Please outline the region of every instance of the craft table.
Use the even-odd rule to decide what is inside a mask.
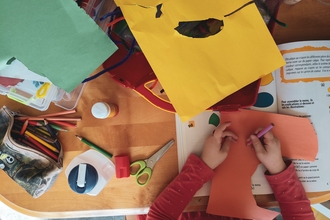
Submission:
[[[154,170],[153,176],[147,186],[143,187],[138,186],[132,177],[121,179],[112,178],[98,196],[80,195],[73,192],[69,187],[64,171],[73,158],[90,149],[85,144],[76,139],[75,134],[81,135],[115,155],[129,154],[132,161],[148,157],[164,144],[171,139],[176,139],[174,115],[161,110],[153,106],[133,91],[114,82],[108,75],[104,75],[88,83],[78,104],[76,116],[81,116],[82,120],[75,129],[60,133],[59,137],[64,147],[64,168],[52,188],[38,199],[34,199],[9,178],[4,172],[0,171],[0,200],[10,207],[22,213],[36,217],[49,218],[122,215],[145,213],[156,197],[171,181],[178,174],[177,145],[173,145],[157,164]],[[278,44],[292,41],[305,40],[330,39],[330,7],[322,4],[315,0],[304,0],[299,3],[291,6],[282,3],[277,19],[288,24],[287,29],[276,25],[273,35]],[[93,104],[98,101],[103,101],[111,103],[116,103],[119,107],[119,113],[116,117],[108,119],[94,119],[90,110]],[[29,115],[37,115],[41,112],[9,99],[5,96],[0,96],[0,103],[9,107],[14,110],[18,110]],[[209,197],[199,197],[192,200],[185,210],[205,210]],[[276,206],[276,201],[272,195],[255,196],[258,205],[265,207]],[[330,191],[307,194],[312,203],[320,203],[330,199]],[[52,104],[46,112],[49,113],[64,110]]]

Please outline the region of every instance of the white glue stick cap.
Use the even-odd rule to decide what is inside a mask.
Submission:
[[[95,103],[92,107],[92,114],[94,117],[99,119],[103,119],[108,117],[110,113],[110,109],[109,105],[103,102],[97,102],[99,103]]]

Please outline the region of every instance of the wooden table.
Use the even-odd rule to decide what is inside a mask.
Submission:
[[[65,150],[64,159],[64,168],[52,188],[38,199],[34,199],[9,178],[4,172],[0,172],[0,200],[15,210],[28,215],[39,217],[71,217],[119,215],[145,213],[152,202],[157,196],[178,173],[177,149],[175,143],[157,164],[152,178],[146,187],[136,186],[134,178],[117,179],[113,177],[98,196],[80,195],[75,193],[69,188],[64,171],[73,158],[89,149],[86,145],[76,139],[75,134],[81,135],[115,155],[129,154],[132,161],[148,157],[170,139],[176,139],[174,115],[158,109],[150,104],[133,91],[123,87],[111,80],[109,76],[106,74],[87,84],[77,107],[77,116],[81,116],[83,120],[78,123],[78,127],[67,132],[60,133],[59,137]],[[288,24],[287,28],[276,26],[274,32],[275,42],[280,43],[302,40],[330,39],[330,7],[323,5],[315,0],[305,0],[293,6],[282,4],[279,12],[278,19]],[[92,117],[90,110],[92,105],[99,100],[111,103],[116,103],[119,107],[119,114],[113,118],[100,120]],[[37,115],[41,112],[11,100],[4,96],[0,96],[0,104],[30,115]],[[205,210],[209,197],[199,197],[192,199],[186,210]],[[277,206],[276,201],[272,195],[255,196],[259,205],[264,207]],[[330,199],[330,192],[307,193],[312,203],[319,203]],[[62,111],[62,109],[52,104],[47,112],[55,112]]]

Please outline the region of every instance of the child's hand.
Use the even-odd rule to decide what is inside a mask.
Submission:
[[[213,134],[208,137],[205,142],[201,158],[211,169],[214,169],[223,162],[226,158],[228,154],[231,143],[237,141],[238,137],[236,134],[230,131],[226,131],[226,128],[231,124],[230,122],[226,122],[217,127]]]
[[[263,137],[263,143],[258,139],[256,135],[252,135],[251,134],[250,139],[254,148],[256,155],[260,161],[268,170],[270,174],[277,174],[281,172],[286,169],[286,165],[283,160],[281,153],[281,149],[280,142],[273,134],[273,133],[269,131]],[[262,129],[259,129],[255,132],[257,133]]]

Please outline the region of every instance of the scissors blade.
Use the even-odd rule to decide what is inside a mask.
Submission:
[[[147,167],[151,168],[152,169],[157,161],[161,158],[174,143],[174,140],[172,139],[154,154],[147,160]]]

